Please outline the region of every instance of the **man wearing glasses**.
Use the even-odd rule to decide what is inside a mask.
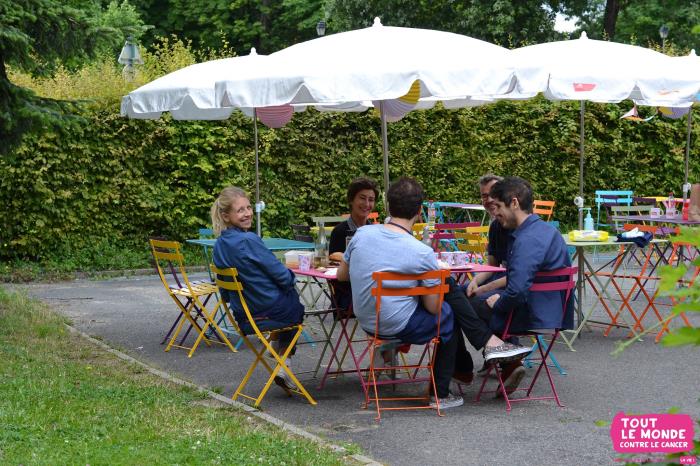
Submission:
[[[503,181],[502,177],[492,174],[484,174],[478,182],[482,204],[491,217],[488,236],[487,256],[486,260],[488,265],[507,268],[507,259],[508,245],[512,230],[506,228],[495,218],[496,204],[490,196],[491,188],[498,182]],[[468,284],[466,293],[470,303],[481,319],[487,322],[491,321],[492,309],[487,303],[487,298],[505,290],[507,282],[505,272],[490,273],[492,272],[478,273]],[[515,390],[522,380],[525,374],[521,361],[515,361],[501,365],[505,388],[509,394]],[[488,370],[488,364],[484,363],[482,367],[477,373],[484,376]],[[517,338],[512,338],[510,342],[518,344]]]
[[[505,229],[495,218],[495,204],[489,195],[492,186],[504,178],[491,174],[486,174],[478,180],[482,204],[491,217],[488,236],[487,259],[487,265],[507,267],[507,257],[508,243],[511,230]],[[490,316],[490,310],[484,303],[487,298],[506,286],[505,272],[499,273],[478,273],[469,284],[466,291],[472,305],[482,318],[487,320]]]

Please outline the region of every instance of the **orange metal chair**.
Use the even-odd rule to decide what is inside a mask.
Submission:
[[[542,219],[546,221],[550,221],[553,214],[554,207],[556,203],[555,201],[537,200],[533,200],[533,213],[539,215]]]
[[[217,307],[211,310],[206,307],[208,302],[217,292],[216,286],[208,280],[190,281],[184,265],[184,258],[180,250],[180,243],[173,241],[150,239],[151,248],[158,272],[165,289],[176,304],[181,313],[176,326],[165,349],[166,352],[175,347],[189,350],[188,357],[192,357],[193,353],[203,340],[208,347],[213,343],[222,344],[230,348],[233,352],[237,351],[231,343],[216,321]],[[189,322],[190,326],[185,335],[193,328],[197,331],[198,335],[192,347],[185,347],[182,341],[176,343],[177,338],[182,330],[185,322]],[[216,340],[206,336],[207,331],[211,328]],[[167,269],[175,279],[174,283],[169,280]]]
[[[662,318],[655,306],[656,300],[659,294],[660,290],[656,290],[651,301],[641,313],[640,320],[644,318],[649,309],[654,309],[662,325],[660,330],[655,337],[655,342],[658,343],[665,333],[670,333],[669,325],[671,320],[677,317],[681,318],[687,327],[692,327],[684,311],[677,314],[672,314],[666,318]],[[695,245],[685,242],[673,242],[671,254],[668,261],[669,265],[680,264],[683,260],[684,254],[681,253],[682,248],[695,249]],[[684,277],[678,280],[678,286],[689,288],[693,286],[697,278],[700,274],[700,267],[692,264],[692,273],[688,279]],[[682,298],[678,299],[674,297],[670,297],[671,307],[686,301]]]
[[[249,337],[242,332],[238,324],[231,314],[229,307],[222,294],[217,306],[222,307],[246,345],[256,357],[232,397],[234,401],[240,396],[253,401],[256,408],[260,405],[263,399],[280,370],[286,372],[298,388],[294,390],[285,388],[289,396],[294,393],[304,396],[312,406],[317,404],[285,362],[303,331],[303,324],[298,324],[276,329],[261,331],[256,320],[252,315],[243,295],[243,285],[238,279],[238,271],[234,268],[220,269],[212,264],[211,269],[214,275],[217,287],[221,290],[227,290],[230,294],[237,293],[248,322],[252,328],[255,336],[262,344],[262,348],[258,348],[251,342]],[[252,396],[242,393],[248,383],[254,371],[260,362],[270,374],[260,393],[256,396]],[[293,338],[283,354],[279,354],[273,347],[270,342],[276,338],[279,333],[290,330],[295,331]],[[276,362],[273,368],[264,357],[265,352],[269,353]]]
[[[368,339],[370,362],[368,377],[366,382],[371,390],[366,391],[365,408],[373,401],[376,405],[377,415],[376,420],[381,420],[381,411],[389,410],[430,409],[430,396],[428,392],[423,396],[408,396],[380,397],[378,386],[383,385],[394,385],[410,383],[429,382],[433,387],[435,383],[433,373],[434,361],[440,333],[440,310],[436,316],[438,324],[435,336],[425,346],[417,363],[409,364],[405,362],[397,366],[379,367],[375,365],[375,352],[380,351],[388,345],[402,344],[397,340],[389,340],[381,338],[378,333],[381,311],[382,297],[391,296],[412,296],[439,295],[439,310],[442,306],[444,294],[450,290],[446,282],[451,273],[447,270],[437,270],[418,274],[402,274],[390,272],[373,272],[372,277],[376,284],[371,291],[376,300],[376,314],[375,333]],[[438,279],[440,284],[432,287],[418,286],[406,288],[397,288],[393,287],[386,282],[431,280]],[[406,371],[411,377],[386,380],[378,380],[379,373],[390,371],[394,375],[397,370]],[[381,406],[385,402],[403,402],[406,401],[424,401],[424,404],[409,406]],[[441,415],[438,399],[437,404],[437,414]],[[428,372],[425,376],[418,377],[419,372],[423,373]]]
[[[514,309],[508,316],[502,338],[506,339],[511,336],[533,336],[537,338],[547,335],[551,337],[549,345],[537,345],[540,357],[537,361],[539,364],[531,382],[527,388],[516,389],[527,391],[523,398],[513,398],[507,393],[501,371],[498,364],[490,365],[474,401],[479,403],[482,393],[499,393],[504,397],[507,412],[511,410],[511,403],[516,402],[540,400],[554,400],[558,406],[563,407],[558,395],[549,367],[550,353],[562,328],[546,329],[538,329],[525,332],[511,332],[510,327],[513,317]],[[534,282],[530,288],[530,294],[544,292],[560,292],[562,296],[562,322],[564,317],[569,299],[576,284],[577,267],[565,267],[557,270],[538,272]],[[530,396],[543,368],[550,384],[552,395],[535,397]],[[494,371],[498,380],[498,389],[488,391],[484,390],[492,371]]]
[[[608,277],[609,283],[618,295],[620,304],[616,310],[611,308],[610,304],[603,296],[603,290],[599,290],[591,275],[587,273],[586,277],[603,308],[611,319],[604,333],[605,337],[609,335],[613,328],[625,325],[618,324],[618,320],[623,312],[627,311],[633,320],[630,330],[632,335],[637,336],[637,331],[644,332],[643,318],[651,308],[659,320],[661,315],[654,299],[656,292],[647,289],[647,283],[652,282],[658,282],[659,278],[655,273],[656,268],[660,262],[668,262],[665,258],[665,251],[661,251],[657,245],[650,243],[646,250],[633,246],[626,246],[632,249],[629,258],[637,260],[640,267],[637,272],[624,270],[619,272],[624,255],[624,245],[620,245],[620,253],[612,262],[612,271],[596,271],[597,276]],[[642,294],[648,303],[643,311],[635,311],[631,304]],[[636,227],[643,231],[653,233],[658,231],[658,227],[632,224],[627,224],[623,227],[628,230]],[[625,289],[624,283],[632,281],[630,289]],[[635,256],[639,250],[643,253],[641,257]],[[609,301],[619,301],[616,299],[609,299]]]

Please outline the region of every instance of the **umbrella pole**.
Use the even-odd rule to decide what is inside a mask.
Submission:
[[[584,127],[585,101],[581,99],[580,104],[580,159],[579,182],[579,196],[583,199],[584,173],[584,148],[585,144]],[[579,230],[583,230],[583,210],[579,209],[578,216],[578,226]]]
[[[380,101],[380,108],[381,126],[383,155],[384,173],[384,203],[385,215],[389,216],[388,209],[388,204],[386,195],[389,187],[389,151],[387,129],[387,125],[384,108],[384,101]]]
[[[691,140],[692,122],[692,106],[691,106],[688,113],[687,120],[687,136],[685,156],[685,163],[684,186],[683,192],[684,196],[684,200],[686,199],[687,191],[685,187],[688,183],[689,175],[689,156]]]
[[[255,175],[256,191],[255,200],[256,222],[256,231],[258,236],[261,236],[261,208],[260,201],[259,178],[259,149],[257,117],[257,112],[255,108],[253,109],[254,131],[254,141],[255,163]]]

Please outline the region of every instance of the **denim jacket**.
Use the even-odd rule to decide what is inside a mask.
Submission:
[[[215,245],[213,255],[213,263],[220,268],[234,267],[238,270],[239,278],[243,285],[243,294],[250,310],[256,316],[267,316],[273,309],[283,295],[288,295],[295,287],[295,275],[281,263],[254,232],[246,232],[238,228],[232,227],[222,232]],[[234,313],[238,316],[244,314],[238,296],[230,296],[225,292],[224,297],[230,304]],[[274,312],[278,320],[284,320],[283,316],[279,316],[279,312]]]

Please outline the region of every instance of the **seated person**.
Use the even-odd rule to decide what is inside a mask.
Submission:
[[[491,187],[504,178],[490,174],[486,174],[479,179],[479,187],[482,204],[491,217],[491,221],[489,225],[487,253],[486,264],[494,266],[506,267],[507,263],[506,259],[507,245],[511,230],[504,229],[494,217],[495,211],[495,205],[489,195]],[[480,316],[486,320],[490,319],[490,310],[482,303],[492,294],[505,287],[506,282],[505,273],[483,272],[476,275],[469,283],[466,289],[467,296],[470,298],[470,302]]]
[[[361,177],[353,180],[348,187],[347,198],[350,210],[349,218],[335,226],[330,235],[329,252],[329,258],[340,262],[346,249],[347,239],[352,237],[361,226],[370,224],[368,217],[375,207],[375,202],[379,194],[377,183],[370,179]],[[333,289],[337,306],[342,309],[347,310],[352,302],[351,288],[348,282],[334,282]]]
[[[539,329],[569,329],[573,327],[573,300],[570,299],[562,322],[562,294],[558,291],[534,294],[531,300],[529,289],[538,271],[549,271],[571,266],[566,244],[558,230],[532,213],[533,197],[532,190],[528,182],[518,177],[509,177],[496,183],[491,189],[490,195],[494,200],[496,207],[495,212],[496,218],[504,228],[511,229],[512,240],[508,247],[508,262],[506,288],[487,298],[487,304],[492,310],[490,325],[497,330],[503,330],[509,311],[515,310],[510,330],[514,332]]]
[[[265,245],[259,236],[254,232],[249,231],[252,225],[253,213],[248,195],[240,188],[231,186],[223,189],[211,208],[211,216],[214,233],[218,237],[213,252],[213,263],[220,268],[236,268],[243,286],[243,293],[250,311],[261,331],[272,330],[301,323],[304,316],[304,307],[301,303],[295,285],[295,275],[283,265]],[[222,290],[222,298],[227,300],[237,322],[244,334],[252,334],[253,330],[247,319],[237,294],[231,294],[226,290]],[[280,354],[284,353],[294,335],[294,331],[279,333],[278,349]],[[285,371],[280,371],[274,380],[277,384],[289,389],[296,388]],[[287,359],[286,364],[291,369],[291,360]],[[294,354],[296,348],[292,348],[290,355]]]
[[[368,217],[375,207],[375,202],[379,194],[377,183],[370,179],[361,177],[353,180],[348,187],[347,194],[347,199],[350,210],[350,215],[348,219],[336,225],[331,233],[329,247],[329,254],[341,253],[342,254],[335,256],[339,261],[346,249],[346,238],[353,236],[357,229],[362,226],[370,224]]]
[[[504,228],[495,218],[495,204],[489,194],[491,189],[496,183],[504,178],[493,174],[485,174],[478,180],[481,202],[491,219],[489,226],[486,264],[492,266],[507,267],[507,248],[510,237],[510,230]],[[466,287],[466,294],[470,303],[480,318],[488,323],[491,317],[491,309],[486,303],[486,299],[506,287],[506,272],[482,272],[475,275],[473,279],[469,281]],[[512,389],[517,386],[525,374],[524,368],[518,368],[522,364],[519,361],[502,365],[501,369],[504,375],[504,381],[509,379],[508,390]],[[478,375],[484,375],[488,373],[489,365],[484,363],[478,371]],[[508,341],[518,343],[517,337],[511,337]]]
[[[438,264],[432,249],[414,238],[411,228],[420,215],[424,197],[421,185],[414,179],[403,177],[392,184],[387,193],[387,198],[391,219],[388,223],[367,226],[358,230],[349,244],[337,274],[338,280],[350,280],[353,286],[353,300],[355,314],[361,326],[367,333],[374,334],[376,317],[375,299],[370,292],[375,284],[370,275],[375,271],[389,271],[407,274],[416,274],[438,269]],[[441,308],[441,341],[437,348],[434,371],[436,386],[431,388],[438,398],[442,410],[463,405],[463,399],[449,392],[450,381],[454,377],[461,382],[471,381],[473,366],[464,345],[462,332],[453,325],[455,319],[470,341],[477,349],[484,348],[485,359],[492,363],[521,358],[529,353],[529,349],[506,343],[495,336],[484,322],[479,319],[469,304],[464,293],[455,286],[454,280],[450,279],[450,289]],[[424,344],[434,337],[437,330],[438,297],[433,295],[419,298],[407,296],[388,297],[383,300],[379,333],[383,337],[398,339],[406,343]],[[437,282],[429,281],[420,285],[435,286]]]

